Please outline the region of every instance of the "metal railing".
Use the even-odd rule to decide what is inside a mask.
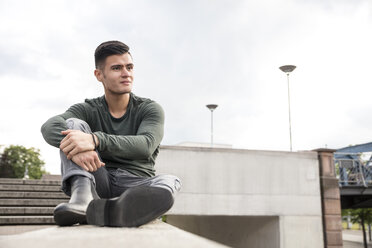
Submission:
[[[372,186],[372,165],[371,160],[366,162],[360,159],[360,154],[355,153],[353,154],[349,153],[345,154],[339,153],[335,153],[335,157],[334,159],[337,177],[339,180],[339,184],[342,188],[342,186],[359,186],[368,187]]]

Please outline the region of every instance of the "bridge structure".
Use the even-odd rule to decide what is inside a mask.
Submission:
[[[334,154],[334,161],[337,177],[339,182],[341,201],[341,209],[358,208],[372,208],[372,155],[365,157],[366,153],[372,153],[372,142],[368,143],[345,147],[337,150]]]

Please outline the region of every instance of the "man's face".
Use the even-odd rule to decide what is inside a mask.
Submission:
[[[130,93],[132,91],[133,75],[133,67],[134,67],[131,55],[127,53],[120,55],[112,55],[107,57],[103,69],[95,69],[95,75],[98,81],[102,82],[105,90],[105,93],[108,94],[118,95]]]

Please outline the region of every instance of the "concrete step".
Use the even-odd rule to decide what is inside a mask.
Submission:
[[[0,199],[0,206],[49,206],[53,207],[63,202],[68,202],[68,199]]]
[[[56,174],[44,174],[41,179],[42,180],[57,180],[61,181],[62,179],[62,175],[58,174],[60,175]]]
[[[32,192],[39,191],[55,192],[59,192],[61,191],[60,186],[55,185],[49,186],[51,185],[25,185],[21,184],[17,185],[17,184],[12,185],[6,184],[0,184],[0,191],[24,191],[29,192],[34,191]]]
[[[61,191],[61,180],[28,180],[18,179],[0,178],[0,225],[39,225],[54,224],[53,213],[55,206],[63,202],[68,202],[70,198]]]
[[[14,225],[33,224],[55,224],[53,217],[54,216],[0,216],[0,225]]]
[[[46,180],[28,179],[27,180],[21,179],[4,178],[0,178],[0,184],[13,184],[36,185],[61,185],[61,180]]]
[[[0,215],[4,216],[5,215],[53,215],[54,207],[0,207]]]
[[[6,191],[0,191],[0,199],[3,198],[16,198],[20,199],[25,198],[36,198],[41,199],[45,198],[50,199],[69,199],[69,197],[62,192],[28,192]]]

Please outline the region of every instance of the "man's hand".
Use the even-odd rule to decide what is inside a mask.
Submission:
[[[82,152],[87,151],[92,151],[95,149],[94,144],[94,142],[91,134],[88,134],[83,132],[79,130],[72,130],[68,129],[70,130],[61,131],[62,135],[66,135],[66,137],[62,140],[60,144],[60,148],[64,153],[67,157],[69,159],[70,159],[75,155]]]
[[[96,171],[96,170],[105,165],[105,163],[101,162],[98,156],[97,152],[93,151],[86,151],[77,154],[73,156],[71,160],[78,165],[84,169],[84,170],[92,172]]]

